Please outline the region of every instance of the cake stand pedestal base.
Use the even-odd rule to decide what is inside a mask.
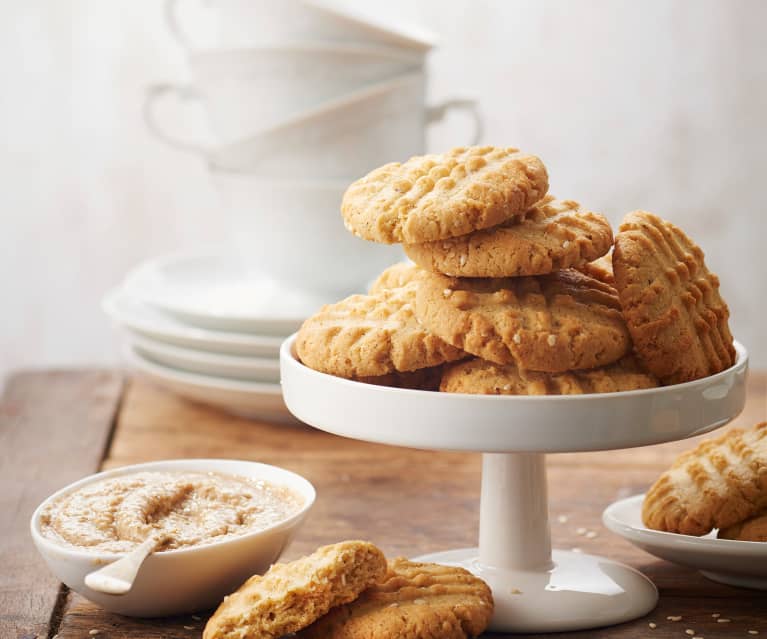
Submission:
[[[493,592],[495,611],[489,630],[497,632],[548,632],[581,630],[620,623],[640,617],[650,612],[656,605],[658,594],[654,584],[637,570],[623,564],[601,557],[569,551],[553,550],[552,565],[543,570],[501,570],[480,564],[478,548],[467,548],[419,556],[416,560],[464,567],[487,582]]]

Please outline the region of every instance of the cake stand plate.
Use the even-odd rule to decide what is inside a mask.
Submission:
[[[542,632],[587,629],[625,621],[647,614],[656,604],[657,591],[651,581],[632,568],[601,557],[551,550],[544,453],[604,450],[649,445],[703,434],[727,423],[744,408],[747,352],[736,342],[737,362],[732,368],[707,378],[679,385],[621,393],[541,397],[450,394],[377,386],[338,378],[309,369],[294,356],[294,335],[283,343],[280,356],[283,396],[288,409],[300,420],[328,432],[366,441],[429,449],[483,452],[478,548],[446,551],[419,558],[464,566],[487,581],[493,591],[495,610],[489,630],[509,632]]]

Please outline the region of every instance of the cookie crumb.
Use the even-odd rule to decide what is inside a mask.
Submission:
[[[590,539],[592,539],[597,537],[598,533],[594,531],[588,531],[585,536]]]
[[[587,533],[587,529],[583,527],[580,527],[575,530],[576,534],[580,536],[584,535]]]
[[[196,621],[200,621],[203,619],[200,616],[196,615],[191,615],[191,618]]]
[[[649,622],[648,627],[651,629],[655,629],[657,628],[657,624],[653,622]]]
[[[523,594],[523,593],[520,589],[516,588],[512,588],[510,592],[513,595]]]
[[[670,616],[666,616],[668,617],[666,619],[673,622],[677,622],[681,620],[682,620],[682,616],[674,615]]]
[[[717,618],[721,616],[721,613],[714,613],[711,615],[713,618]]]
[[[564,515],[559,515],[557,519],[558,522],[563,524],[568,522],[569,519],[568,516]]]
[[[726,618],[721,618],[721,617],[717,619],[717,623],[730,623],[731,621],[730,619]]]
[[[94,628],[94,629],[89,630],[89,633],[87,633],[91,636],[95,636],[99,634],[100,632],[100,630]]]
[[[759,633],[759,631],[757,630],[747,630],[748,634],[753,635],[758,635]]]
[[[195,626],[185,625],[182,627],[186,630],[195,630]]]
[[[689,628],[685,630],[685,633],[688,635],[693,636],[695,635],[695,631],[693,629],[689,629]]]

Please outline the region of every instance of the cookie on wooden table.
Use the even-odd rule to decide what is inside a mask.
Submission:
[[[515,364],[522,369],[556,373],[569,370],[594,368],[615,362],[630,350],[630,341],[614,288],[569,268],[545,276],[510,278],[455,278],[433,273],[423,273],[414,284],[417,288],[415,309],[417,317],[426,328],[457,348],[498,364]]]
[[[401,287],[413,281],[421,270],[417,265],[407,262],[399,262],[385,269],[376,279],[370,287],[368,293],[373,294],[382,290]]]
[[[558,200],[551,196],[547,196],[528,210],[522,220],[515,219],[495,227],[441,241],[404,245],[405,253],[420,266],[431,271],[462,277],[505,277],[539,275],[570,267],[576,267],[601,257],[611,249],[613,241],[612,231],[608,220],[601,215],[585,209],[573,200]]]
[[[629,355],[615,363],[601,368],[552,374],[522,370],[514,365],[499,365],[479,358],[445,366],[440,387],[441,392],[480,394],[515,395],[563,395],[616,392],[658,387],[658,381],[650,374],[643,371],[633,357]]]
[[[302,639],[464,639],[478,636],[486,629],[493,612],[492,594],[488,586],[481,580],[462,568],[414,562],[400,557],[390,562],[386,577],[378,584],[367,590],[355,601],[332,610],[325,616],[299,634]]]
[[[225,599],[207,623],[202,639],[274,639],[300,630],[311,624],[334,607],[354,600],[364,590],[382,579],[386,573],[387,565],[383,553],[371,543],[362,541],[347,541],[320,548],[310,555],[289,563],[273,565],[266,574],[252,577]]]
[[[706,268],[703,252],[678,227],[648,212],[636,211],[626,215],[616,237],[613,258],[615,283],[636,352],[646,367],[665,384],[681,383],[714,374],[733,365],[736,358],[732,335],[728,326],[729,309],[719,293],[719,279]]]
[[[368,240],[386,243],[417,243],[449,238],[493,226],[523,215],[526,210],[545,195],[548,188],[548,179],[545,167],[538,157],[517,150],[516,148],[479,147],[456,148],[446,153],[413,157],[403,163],[393,162],[377,169],[350,185],[343,197],[341,209],[346,227],[354,234]]]
[[[767,513],[764,513],[718,531],[718,538],[725,539],[745,541],[767,542]]]
[[[703,535],[715,528],[727,528],[767,510],[767,421],[746,430],[735,428],[715,439],[703,441],[694,449],[680,455],[669,470],[663,473],[650,489],[644,499],[642,514],[645,525],[656,530],[693,535]]]
[[[395,372],[406,372],[434,366],[464,358],[466,354],[429,332],[416,318],[413,309],[415,298],[414,282],[403,287],[382,290],[372,295],[353,295],[337,303],[328,305],[304,322],[297,335],[296,350],[301,361],[310,368],[330,374],[351,379],[385,375]]]

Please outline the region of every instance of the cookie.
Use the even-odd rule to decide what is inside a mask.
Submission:
[[[403,163],[391,163],[377,169],[349,186],[343,197],[341,211],[347,229],[361,238],[382,243],[418,243],[450,238],[497,225],[516,217],[521,217],[527,209],[544,196],[548,188],[548,179],[545,167],[538,158],[515,148],[480,147],[456,148],[446,153],[414,157]]]
[[[703,252],[676,226],[650,213],[637,211],[626,215],[616,237],[613,258],[615,283],[635,349],[643,364],[665,384],[676,384],[711,375],[732,366],[737,359],[728,323],[729,311],[719,292],[719,279],[706,268]]]
[[[733,429],[716,439],[703,441],[694,449],[679,456],[670,469],[661,475],[645,496],[642,513],[644,524],[651,529],[693,535],[703,535],[715,528],[727,528],[767,510],[767,421],[746,430]]]
[[[724,529],[720,529],[717,534],[718,538],[744,541],[767,542],[767,513],[763,513]]]
[[[591,262],[575,267],[585,274],[611,286],[615,287],[615,282],[612,263],[612,251],[605,255]]]
[[[393,265],[384,270],[376,279],[370,287],[368,293],[373,294],[385,289],[398,288],[403,286],[414,280],[420,271],[416,265],[408,262],[401,262]]]
[[[435,391],[439,390],[440,384],[442,378],[443,366],[434,366],[436,367],[425,368],[410,372],[396,372],[381,376],[365,377],[359,378],[355,381],[376,385],[415,390],[422,390]]]
[[[633,357],[629,355],[615,363],[598,369],[551,374],[522,370],[513,365],[500,365],[480,359],[476,359],[446,366],[441,381],[440,388],[441,392],[507,395],[565,395],[618,392],[657,387],[659,382],[651,375],[642,371]]]
[[[364,590],[382,579],[386,573],[387,565],[383,553],[371,543],[360,541],[347,541],[320,548],[310,555],[289,563],[273,565],[266,574],[252,577],[225,599],[208,622],[203,633],[203,639],[274,639],[301,630],[321,617],[334,607],[354,600]]]
[[[399,288],[383,290],[371,295],[353,295],[335,304],[327,305],[303,323],[296,340],[296,351],[301,361],[309,367],[322,372],[351,379],[385,375],[395,372],[406,372],[434,366],[466,357],[461,350],[450,345],[424,328],[415,317],[413,307],[415,299],[415,282]]]
[[[543,276],[511,278],[454,278],[424,271],[414,283],[417,289],[415,309],[417,317],[428,330],[459,349],[498,364],[515,364],[522,369],[555,373],[569,370],[594,368],[615,362],[630,350],[630,340],[614,289],[575,270],[569,269]]]
[[[614,243],[609,221],[601,215],[585,209],[572,200],[558,200],[551,196],[547,196],[528,210],[521,221],[513,220],[492,228],[440,241],[404,245],[405,254],[422,268],[454,276],[469,277],[509,277],[547,274],[557,270],[581,265],[596,259],[608,252]]]
[[[389,569],[384,580],[366,591],[354,602],[333,609],[327,615],[299,634],[300,639],[463,639],[477,636],[485,630],[493,613],[493,599],[489,587],[481,580],[462,568],[414,562],[399,558],[389,562]]]

